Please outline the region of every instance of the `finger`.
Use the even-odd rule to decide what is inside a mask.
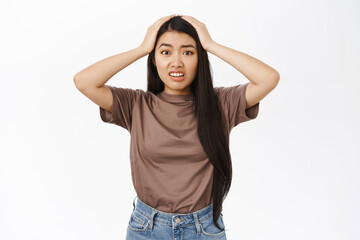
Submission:
[[[187,15],[182,15],[181,17],[191,20],[196,20],[192,17]]]
[[[185,15],[181,15],[181,19],[182,18],[190,23],[193,23],[193,20],[192,19]]]
[[[173,17],[177,15],[176,14],[173,14],[166,16],[160,19],[168,19]]]
[[[163,18],[170,18],[176,16],[176,14],[172,14],[170,15],[169,15]]]
[[[175,16],[177,14],[174,14],[170,15],[160,18],[157,22],[159,24],[164,22]]]
[[[168,20],[174,16],[176,15],[174,14],[175,15],[170,15],[159,19],[158,22],[163,22]]]
[[[190,16],[184,15],[184,19],[190,21],[188,22],[194,23],[198,25],[201,25],[202,22],[201,22],[195,18]]]
[[[189,16],[184,15],[182,16],[181,17],[193,25],[199,25]]]

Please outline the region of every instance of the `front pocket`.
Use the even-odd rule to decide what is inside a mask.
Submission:
[[[220,229],[216,227],[215,223],[213,222],[213,218],[212,216],[204,221],[200,223],[201,228],[203,236],[216,237],[220,237],[224,235],[225,235],[225,230],[224,224],[223,222],[222,215],[220,215],[217,222],[220,227],[224,229],[224,230],[220,230]]]
[[[144,216],[140,213],[135,210],[133,210],[133,211],[130,218],[128,225],[129,229],[133,231],[146,231],[149,223],[149,219],[148,218]]]

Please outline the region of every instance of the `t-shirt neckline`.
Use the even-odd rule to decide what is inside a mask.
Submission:
[[[160,97],[166,101],[175,102],[184,102],[193,100],[193,96],[194,97],[192,93],[179,95],[175,94],[171,94],[166,92],[164,90],[158,94]]]

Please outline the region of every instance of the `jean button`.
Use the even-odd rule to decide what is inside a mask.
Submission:
[[[175,222],[178,223],[180,222],[180,219],[176,219]]]

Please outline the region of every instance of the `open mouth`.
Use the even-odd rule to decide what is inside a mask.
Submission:
[[[170,75],[169,76],[173,79],[172,80],[176,81],[180,81],[184,79],[184,73],[180,72],[172,72],[168,74]]]
[[[168,75],[175,77],[183,77],[184,75],[184,73],[171,73]]]

